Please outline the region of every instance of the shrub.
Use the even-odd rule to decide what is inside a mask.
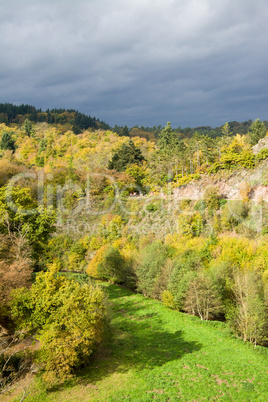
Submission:
[[[87,362],[95,347],[102,340],[106,321],[106,311],[103,292],[99,288],[86,285],[81,286],[76,282],[65,277],[57,275],[57,269],[54,264],[46,273],[42,272],[37,275],[36,281],[29,290],[23,288],[14,292],[12,303],[12,314],[17,323],[18,328],[22,329],[29,334],[34,334],[41,344],[38,354],[38,358],[49,376],[63,379],[70,376],[74,373],[74,369]]]
[[[180,215],[178,221],[179,232],[185,236],[191,237],[194,236],[199,236],[202,232],[204,228],[202,215],[198,212],[185,212],[181,214]]]
[[[125,284],[133,287],[135,280],[135,276],[132,267],[131,261],[126,261],[122,255],[118,247],[106,244],[98,250],[96,254],[93,258],[89,264],[87,271],[89,275],[102,280],[106,280],[113,283]]]
[[[264,160],[264,159],[268,158],[268,150],[267,148],[263,148],[256,156],[256,159],[260,161],[260,160]]]
[[[234,278],[235,280],[233,289],[236,307],[229,311],[229,322],[237,334],[239,334],[244,341],[249,341],[256,344],[261,343],[267,340],[268,316],[265,307],[263,285],[260,275],[255,272],[246,272],[236,271]]]
[[[164,305],[165,306],[173,309],[175,308],[175,304],[174,297],[170,291],[167,290],[163,291],[163,292],[161,296],[162,301]]]
[[[225,206],[222,213],[221,220],[223,227],[228,228],[226,229],[231,228],[237,225],[245,220],[248,214],[248,208],[246,204],[242,201],[238,200],[229,200],[227,204]]]
[[[220,195],[218,187],[210,186],[208,187],[207,187],[204,193],[204,200],[208,209],[211,210],[218,210],[220,206]]]
[[[206,273],[201,273],[189,283],[189,287],[186,294],[185,309],[190,314],[199,316],[201,320],[208,320],[217,316],[223,309],[223,308],[219,291],[216,285],[210,276]]]
[[[149,297],[153,297],[154,294],[155,286],[159,287],[158,278],[161,274],[164,264],[168,256],[168,248],[159,241],[155,241],[150,244],[142,249],[140,253],[138,258],[136,272],[138,283],[138,288],[145,296]]]
[[[176,183],[173,184],[174,187],[179,187],[183,185],[185,185],[192,181],[199,180],[201,176],[199,174],[195,173],[196,174],[190,174],[179,178],[177,177],[174,179],[177,180]]]
[[[168,285],[168,289],[172,294],[174,298],[175,307],[183,311],[185,302],[185,297],[190,281],[195,277],[202,266],[202,258],[200,254],[195,250],[189,249],[180,255],[176,262],[175,261],[174,267],[170,276],[170,280]]]

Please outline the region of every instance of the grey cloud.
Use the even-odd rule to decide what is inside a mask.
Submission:
[[[265,0],[172,0],[167,1],[153,0],[80,0],[75,3],[68,0],[45,1],[39,0],[11,0],[0,3],[0,32],[1,38],[0,81],[2,102],[30,103],[42,108],[53,107],[71,107],[98,117],[112,124],[136,124],[151,125],[164,124],[170,120],[173,126],[219,125],[228,120],[244,120],[257,117],[267,120],[267,30],[268,5]]]

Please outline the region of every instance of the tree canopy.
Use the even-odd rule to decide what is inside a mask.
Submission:
[[[119,171],[120,172],[124,171],[127,167],[128,166],[134,164],[141,164],[145,159],[142,154],[140,148],[136,147],[133,141],[131,140],[130,139],[128,143],[124,143],[114,154],[108,164],[108,169],[115,170]]]

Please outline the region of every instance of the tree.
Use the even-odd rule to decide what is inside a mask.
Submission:
[[[158,145],[161,151],[170,155],[170,154],[174,153],[177,149],[178,148],[180,148],[181,142],[178,138],[177,136],[172,129],[171,124],[169,121],[167,124],[162,130],[159,136],[158,143]]]
[[[33,334],[42,343],[38,353],[38,358],[49,376],[62,379],[71,376],[76,368],[87,362],[94,349],[101,341],[103,337],[106,323],[106,310],[103,292],[97,287],[90,286],[86,284],[82,285],[76,282],[58,274],[58,268],[53,264],[48,272],[40,272],[30,290],[24,288],[16,290],[13,295],[12,306],[12,314],[18,328],[24,330],[28,335]]]
[[[122,130],[120,134],[120,136],[125,136],[129,137],[129,130],[127,126],[125,125]]]
[[[220,195],[219,188],[215,186],[209,186],[205,189],[204,196],[204,200],[208,209],[211,210],[218,210],[220,206]]]
[[[50,236],[55,230],[55,212],[51,209],[44,208],[42,205],[38,206],[36,201],[32,197],[30,188],[22,188],[13,186],[13,188],[4,187],[0,188],[0,233],[7,235],[11,238],[21,236],[27,239],[33,251],[33,257],[36,261],[40,258],[41,252],[44,248]]]
[[[132,288],[135,287],[135,276],[131,264],[127,263],[127,262],[122,255],[118,247],[116,247],[106,244],[99,249],[94,257],[89,264],[87,271],[87,273],[91,276],[99,279],[106,280],[113,283],[117,283],[124,284]]]
[[[256,119],[252,124],[250,128],[250,134],[249,132],[251,146],[252,145],[254,145],[258,143],[258,141],[266,136],[266,131],[267,131],[264,123],[259,120],[261,119]]]
[[[10,237],[6,235],[0,234],[0,325],[10,332],[10,331],[14,329],[14,324],[11,319],[10,314],[9,301],[10,303],[10,295],[13,290],[19,287],[25,287],[30,285],[33,268],[29,257],[31,251],[26,238],[22,235]]]
[[[222,130],[222,135],[223,133],[221,144],[222,142],[222,146],[225,145],[227,145],[228,146],[230,142],[230,137],[232,136],[233,132],[231,132],[230,127],[228,122],[227,122],[223,125]]]
[[[263,284],[260,275],[255,272],[246,272],[237,272],[234,276],[234,286],[233,290],[236,304],[236,308],[229,314],[229,318],[232,325],[235,330],[241,337],[245,341],[249,341],[255,344],[260,343],[265,340],[267,340],[267,331],[268,319],[265,307]]]
[[[195,278],[190,282],[188,290],[186,296],[185,308],[188,313],[199,316],[203,320],[208,320],[218,315],[222,310],[222,304],[220,295],[218,289],[216,285],[210,276],[206,273],[201,273]]]
[[[24,123],[24,124],[23,128],[26,135],[30,137],[31,137],[34,131],[33,130],[32,124],[31,123],[29,119],[26,119]]]
[[[157,289],[159,286],[158,279],[161,275],[162,269],[166,261],[168,256],[168,252],[167,247],[163,245],[160,241],[155,241],[150,244],[142,249],[139,256],[139,260],[137,265],[136,272],[137,277],[138,281],[138,289],[142,292],[144,296],[149,297],[159,297]]]
[[[142,154],[140,148],[136,147],[132,140],[128,140],[130,141],[128,143],[124,143],[114,154],[111,160],[109,161],[108,165],[108,169],[114,170],[112,169],[114,169],[121,172],[125,170],[128,165],[131,165],[137,163],[137,164],[141,164],[145,159]]]
[[[0,143],[0,149],[6,150],[10,150],[14,152],[16,148],[15,143],[15,142],[12,138],[11,134],[7,132],[4,132]]]

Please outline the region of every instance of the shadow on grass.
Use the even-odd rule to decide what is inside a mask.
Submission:
[[[113,315],[111,324],[113,336],[109,345],[96,353],[89,368],[83,370],[79,373],[80,381],[85,384],[94,383],[116,372],[120,373],[129,371],[131,369],[138,371],[145,369],[152,369],[163,365],[168,362],[178,360],[185,354],[192,353],[201,349],[203,345],[198,342],[189,342],[184,339],[183,335],[183,331],[179,330],[175,332],[168,332],[164,330],[162,321],[158,314],[146,303],[146,299],[140,302],[134,299],[129,301],[129,296],[135,295],[127,289],[112,285],[105,287],[110,294],[109,300],[112,300],[113,310]]]
[[[116,285],[104,283],[102,285],[104,291],[108,294],[109,300],[111,300],[123,297],[127,297],[133,295],[135,295],[136,294],[124,286],[118,285]]]

